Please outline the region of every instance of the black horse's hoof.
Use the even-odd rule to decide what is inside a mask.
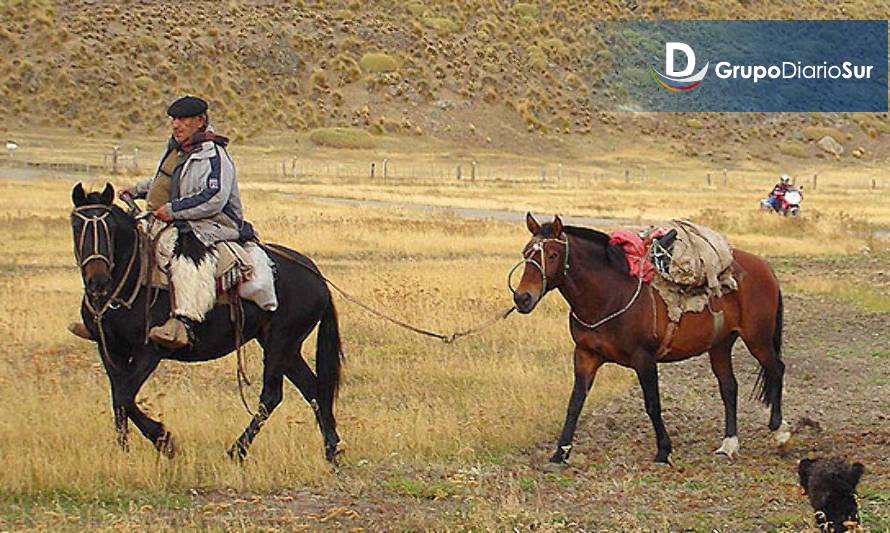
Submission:
[[[169,459],[173,459],[179,451],[172,434],[168,431],[166,431],[155,441],[155,447],[157,451],[165,456]]]
[[[559,445],[554,453],[549,460],[550,463],[557,464],[568,465],[568,461],[572,450],[572,444],[566,445]]]
[[[235,442],[227,451],[227,455],[230,460],[243,464],[245,462],[247,455],[247,450],[242,444]]]
[[[325,456],[326,460],[336,466],[338,461],[337,460],[338,456],[339,456],[345,452],[345,447],[342,442],[338,442],[338,443],[332,446],[325,446]]]

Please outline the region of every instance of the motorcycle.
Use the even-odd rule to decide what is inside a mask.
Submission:
[[[782,195],[776,196],[775,203],[769,198],[761,200],[760,204],[762,209],[778,213],[785,216],[798,216],[800,209],[800,204],[802,200],[802,193],[799,189],[793,188],[787,191]]]

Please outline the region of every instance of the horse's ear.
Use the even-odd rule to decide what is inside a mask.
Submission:
[[[111,206],[114,200],[114,188],[110,183],[106,183],[106,185],[102,192],[100,196],[101,202],[105,205]]]
[[[76,207],[80,207],[86,203],[86,194],[82,185],[79,181],[72,191],[72,202]]]
[[[526,219],[526,223],[528,229],[532,235],[536,235],[540,229],[540,225],[533,216],[530,212],[527,212]]]
[[[552,236],[557,239],[562,234],[563,228],[563,223],[561,219],[558,215],[554,215],[554,220],[552,224]]]
[[[863,464],[857,462],[852,465],[849,476],[848,475],[848,480],[852,489],[855,489],[865,469]]]
[[[810,471],[815,461],[808,459],[802,459],[799,463],[798,468],[799,482],[805,493],[807,493],[809,489],[809,479]]]

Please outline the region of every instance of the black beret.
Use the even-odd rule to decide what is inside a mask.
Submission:
[[[206,113],[208,106],[206,101],[198,97],[187,95],[176,100],[168,107],[167,114],[173,118],[178,118],[198,116]]]

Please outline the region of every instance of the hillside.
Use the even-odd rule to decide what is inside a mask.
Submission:
[[[597,112],[590,97],[610,99],[610,53],[590,24],[597,19],[710,18],[884,18],[879,3],[859,1],[812,4],[749,1],[701,2],[671,0],[591,2],[500,2],[489,0],[391,2],[346,0],[307,2],[205,2],[187,5],[164,1],[101,2],[94,0],[3,0],[0,4],[0,128],[62,125],[80,133],[141,136],[165,126],[164,107],[174,96],[189,92],[204,95],[211,101],[213,119],[235,140],[249,138],[266,129],[301,132],[340,125],[376,134],[427,136],[475,144],[532,145],[543,136],[650,138],[676,154],[717,159],[733,157],[805,159],[827,155],[815,143],[828,133],[845,147],[844,157],[872,161],[886,157],[885,136],[890,129],[887,115],[833,114],[639,114]],[[326,135],[316,135],[315,142],[326,143]]]

